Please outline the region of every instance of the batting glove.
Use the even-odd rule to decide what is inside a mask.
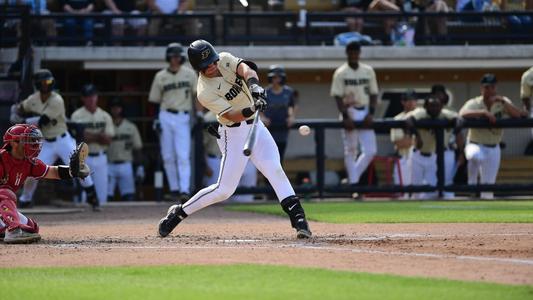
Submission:
[[[251,92],[253,98],[257,100],[263,99],[265,100],[267,99],[266,95],[266,91],[260,86],[257,84],[252,84],[248,87]]]
[[[268,105],[266,101],[263,99],[257,99],[254,104],[254,111],[259,110],[260,112],[264,112],[266,109]]]

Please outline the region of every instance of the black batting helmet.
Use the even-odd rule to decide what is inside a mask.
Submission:
[[[191,65],[195,70],[199,72],[206,68],[211,64],[219,60],[219,56],[213,46],[208,42],[204,40],[197,40],[190,44],[188,51],[188,57]]]
[[[268,78],[269,83],[271,83],[274,76],[279,76],[281,79],[281,84],[284,85],[286,81],[286,75],[284,67],[281,65],[271,65],[269,69]]]
[[[54,88],[55,84],[55,80],[50,70],[46,69],[41,69],[36,72],[33,77],[34,84],[35,88],[36,89],[42,92],[46,92],[50,91]]]
[[[172,43],[167,46],[166,51],[165,57],[167,62],[170,62],[170,59],[173,57],[180,57],[181,59],[181,63],[184,63],[186,58],[183,52],[183,49],[181,44],[177,43]]]

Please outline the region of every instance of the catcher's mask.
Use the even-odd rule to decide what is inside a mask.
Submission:
[[[41,132],[35,125],[25,124],[17,124],[10,127],[5,133],[3,138],[4,144],[3,148],[6,148],[12,141],[20,143],[23,145],[24,153],[24,157],[32,162],[36,159],[40,152],[42,148],[42,144],[43,136]]]
[[[55,85],[55,80],[50,70],[46,69],[41,69],[35,73],[33,77],[35,89],[43,93],[51,92],[54,89]]]
[[[197,40],[190,44],[187,52],[189,61],[191,65],[196,71],[200,72],[204,70],[211,64],[219,60],[219,55],[214,48],[210,43],[204,40]]]

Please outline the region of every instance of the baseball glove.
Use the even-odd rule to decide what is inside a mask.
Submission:
[[[83,178],[87,177],[90,173],[90,169],[85,162],[88,155],[89,149],[87,143],[81,142],[76,148],[76,150],[71,154],[70,158],[70,162],[69,166],[72,177],[76,177]]]

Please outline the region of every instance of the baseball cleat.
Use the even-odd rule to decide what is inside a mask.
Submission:
[[[7,231],[4,238],[4,243],[9,244],[24,244],[36,242],[40,240],[41,236],[37,233],[33,233],[27,232],[19,228],[18,228],[11,231]]]
[[[304,218],[300,218],[302,219],[299,219],[295,225],[295,226],[297,233],[297,238],[300,239],[307,239],[312,237],[312,233],[307,222]]]
[[[160,220],[158,227],[158,232],[161,237],[165,237],[169,235],[178,224],[186,217],[187,217],[186,213],[182,209],[181,203],[176,205],[173,205],[168,209],[167,214],[164,218]]]

